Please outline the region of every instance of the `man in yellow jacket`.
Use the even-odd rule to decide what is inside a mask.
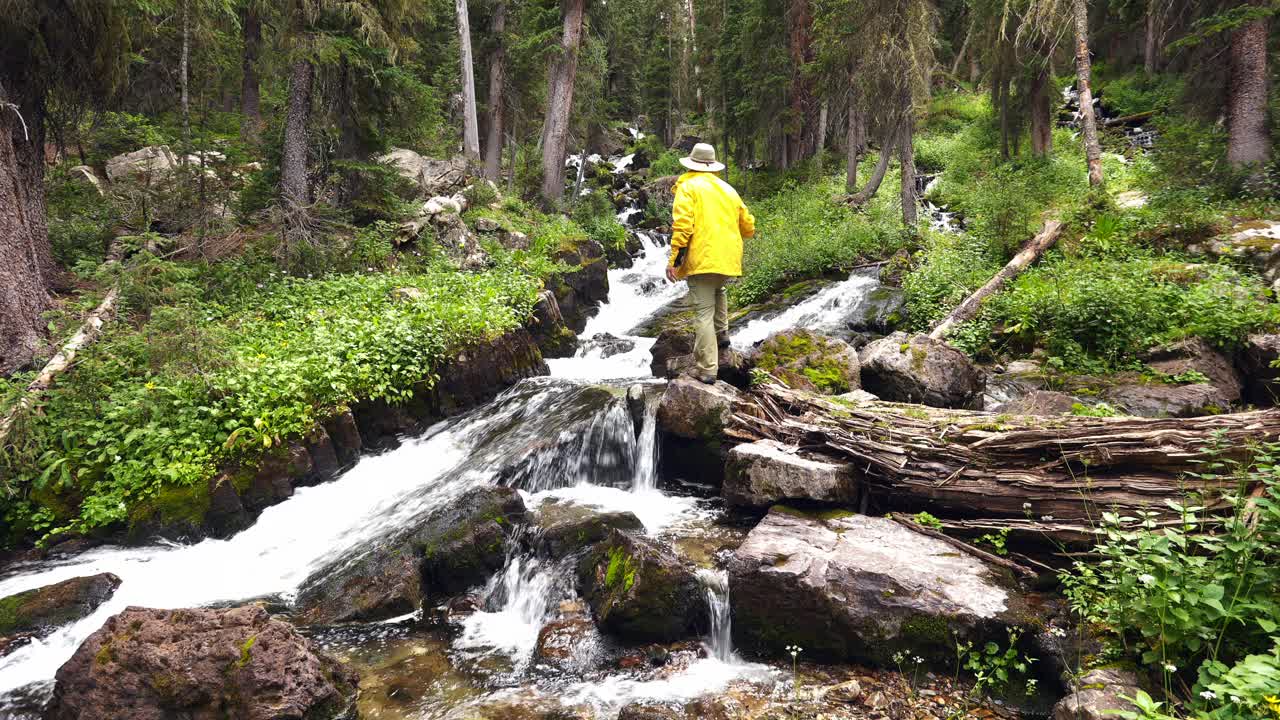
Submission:
[[[736,191],[716,175],[726,167],[717,161],[712,145],[700,143],[694,146],[689,156],[679,161],[690,171],[682,175],[674,185],[673,230],[670,255],[666,276],[671,282],[686,278],[696,315],[694,352],[697,365],[697,378],[704,382],[715,383],[718,372],[718,348],[729,345],[727,305],[725,285],[730,278],[742,276],[743,237],[754,237],[755,221]]]

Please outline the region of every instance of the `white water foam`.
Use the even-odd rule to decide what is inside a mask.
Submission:
[[[503,570],[491,579],[485,590],[485,609],[474,613],[465,620],[462,634],[454,643],[454,647],[462,651],[477,654],[501,653],[511,658],[518,672],[526,667],[536,647],[539,633],[549,616],[558,597],[557,580],[565,571],[535,558],[511,554]]]
[[[819,332],[836,332],[842,329],[850,318],[854,316],[868,294],[879,286],[877,267],[875,273],[864,270],[855,271],[848,279],[824,288],[805,300],[773,317],[753,320],[732,335],[731,340],[734,347],[744,350],[780,331],[801,328]]]

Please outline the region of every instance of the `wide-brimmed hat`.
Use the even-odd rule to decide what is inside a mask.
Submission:
[[[698,143],[692,149],[689,156],[678,161],[686,168],[693,171],[718,172],[725,169],[725,165],[716,161],[715,149],[710,144]]]

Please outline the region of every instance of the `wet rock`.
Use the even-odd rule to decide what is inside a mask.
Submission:
[[[888,401],[919,403],[935,407],[952,408],[970,407],[978,401],[984,384],[983,376],[967,356],[946,344],[921,335],[911,337],[899,332],[867,345],[861,356],[862,384],[865,389]]]
[[[378,158],[379,162],[392,165],[401,176],[415,183],[424,197],[449,195],[462,189],[466,184],[468,166],[465,157],[457,156],[449,160],[427,159],[411,150],[394,147],[390,152]]]
[[[215,720],[232,717],[248,720],[327,720],[353,717],[358,675],[318,650],[286,622],[271,619],[263,608],[253,606],[224,609],[158,610],[132,607],[111,618],[85,641],[69,661],[58,670],[53,697],[44,717],[50,720],[96,720],[100,719],[161,720],[178,717],[194,720]]]
[[[302,584],[297,601],[299,621],[308,624],[327,624],[385,619],[413,612],[425,601],[443,598],[480,584],[504,565],[506,535],[525,520],[525,506],[517,490],[505,487],[480,487],[469,491],[446,506],[429,511],[398,534],[363,550],[357,556],[341,558],[317,571]]]
[[[298,485],[313,485],[335,478],[345,464],[339,459],[336,447],[331,437],[323,426],[317,426],[304,439],[305,450],[311,461],[311,470],[299,481]]]
[[[852,308],[847,323],[847,333],[868,332],[880,333],[893,331],[901,321],[905,308],[905,293],[899,288],[887,285],[882,285],[872,289],[859,298]]]
[[[1231,405],[1242,398],[1243,380],[1231,361],[1200,338],[1191,338],[1164,346],[1154,348],[1147,353],[1146,362],[1154,370],[1169,376],[1178,376],[1190,372],[1195,372],[1205,376],[1210,384],[1218,388]]]
[[[565,557],[604,539],[614,530],[644,532],[644,525],[633,513],[624,511],[604,511],[599,508],[554,498],[539,505],[533,521],[536,532],[531,542],[537,552],[556,558]]]
[[[1080,678],[1077,691],[1064,698],[1053,708],[1052,720],[1107,720],[1125,712],[1132,712],[1138,709],[1124,697],[1135,697],[1140,688],[1137,676],[1129,671],[1111,668],[1091,671]]]
[[[1003,414],[1041,416],[1049,416],[1071,414],[1075,405],[1080,401],[1072,396],[1064,393],[1053,391],[1034,390],[1022,397],[1014,400],[999,407],[998,411]]]
[[[0,598],[0,656],[34,638],[44,637],[59,627],[86,617],[112,596],[122,581],[110,572],[97,575],[73,578],[54,584]]]
[[[628,386],[627,396],[628,411],[632,419],[634,429],[637,436],[641,433],[647,409],[648,397],[647,385],[639,383]]]
[[[581,601],[574,600],[562,603],[557,617],[546,623],[539,632],[533,655],[535,662],[540,666],[564,673],[582,673],[597,669],[603,659],[605,644],[604,637]]]
[[[1142,417],[1193,417],[1227,412],[1231,404],[1229,397],[1220,387],[1206,383],[1183,385],[1170,385],[1136,380],[1130,383],[1122,384],[1110,388],[1103,393],[1106,401],[1127,414]]]
[[[595,347],[599,349],[602,358],[607,358],[632,351],[635,347],[635,341],[624,338],[620,338],[608,333],[598,333],[591,338],[591,344]]]
[[[554,258],[570,267],[570,272],[548,279],[548,287],[555,295],[566,324],[576,333],[581,333],[585,328],[588,319],[607,298],[609,292],[608,267],[603,248],[598,242],[587,240],[570,249],[561,250]]]
[[[662,329],[650,350],[651,356],[650,370],[655,377],[667,377],[667,370],[668,362],[677,358],[691,355],[693,351],[695,334],[689,326],[681,324]]]
[[[735,388],[721,381],[711,385],[686,377],[679,377],[669,383],[659,406],[657,418],[659,426],[664,432],[686,439],[719,443],[723,438],[723,429],[732,416],[734,403],[740,399],[740,392]]]
[[[643,189],[648,198],[662,206],[669,207],[674,204],[674,186],[680,176],[673,175],[671,176],[665,176],[654,179],[645,185]]]
[[[270,506],[290,498],[294,491],[294,481],[305,477],[312,469],[312,461],[305,448],[298,444],[291,444],[263,458],[258,467],[242,471],[233,482],[240,490],[241,501],[250,512],[257,513]]]
[[[1244,397],[1246,401],[1260,407],[1274,407],[1280,397],[1280,369],[1273,367],[1273,363],[1280,359],[1280,334],[1256,334],[1249,337],[1239,355],[1237,363],[1245,381]]]
[[[803,646],[806,656],[826,661],[858,660],[892,668],[892,655],[899,651],[922,657],[932,666],[950,669],[954,665],[956,641],[1007,641],[1007,627],[1030,622],[1027,604],[1004,572],[942,541],[910,531],[892,520],[837,512],[810,514],[776,506],[750,534],[729,563],[735,643],[745,651],[781,658],[787,645]]]
[[[860,496],[856,470],[852,465],[804,457],[795,450],[769,439],[736,446],[729,451],[722,494],[727,504],[734,507],[763,510],[781,502],[796,501],[853,506]]]
[[[637,642],[670,642],[695,633],[707,626],[706,607],[700,582],[692,571],[683,565],[671,549],[655,540],[614,530],[579,562],[577,576],[579,592],[589,605],[602,630],[625,640]]]
[[[348,410],[337,414],[322,424],[332,441],[334,449],[340,463],[344,465],[351,463],[358,457],[362,447],[362,442],[354,415]]]
[[[801,390],[837,395],[860,389],[860,366],[858,354],[845,342],[801,329],[778,332],[764,340],[755,353],[755,365],[777,378],[790,387]]]
[[[573,357],[579,345],[578,336],[566,324],[555,295],[551,291],[545,290],[540,292],[538,301],[535,305],[529,329],[545,358],[558,358]]]
[[[166,179],[178,169],[178,160],[167,145],[145,147],[135,151],[117,156],[107,160],[105,168],[108,179],[113,183],[127,183],[150,184]]]

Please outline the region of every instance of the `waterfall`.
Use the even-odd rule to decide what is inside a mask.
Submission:
[[[732,334],[731,339],[734,346],[740,349],[746,349],[780,331],[796,328],[802,328],[814,331],[839,334],[845,327],[850,319],[860,317],[866,310],[869,295],[879,286],[879,267],[857,270],[846,280],[825,288],[803,301],[774,316],[753,320],[744,327]]]
[[[731,631],[731,613],[728,578],[726,571],[701,569],[698,576],[704,587],[710,621],[710,630],[706,644],[709,656],[721,662],[728,663],[742,662],[733,650]]]
[[[455,647],[466,654],[481,655],[499,653],[510,657],[518,672],[527,666],[536,647],[540,631],[558,602],[568,594],[563,586],[567,570],[549,562],[520,553],[512,542],[504,569],[489,580],[483,593],[483,608],[464,620],[462,635],[454,643]]]
[[[636,453],[635,472],[632,488],[634,492],[642,492],[655,491],[657,487],[658,473],[660,458],[660,449],[657,439],[657,410],[663,396],[659,393],[645,393],[644,412],[641,428],[636,440],[635,455]]]

